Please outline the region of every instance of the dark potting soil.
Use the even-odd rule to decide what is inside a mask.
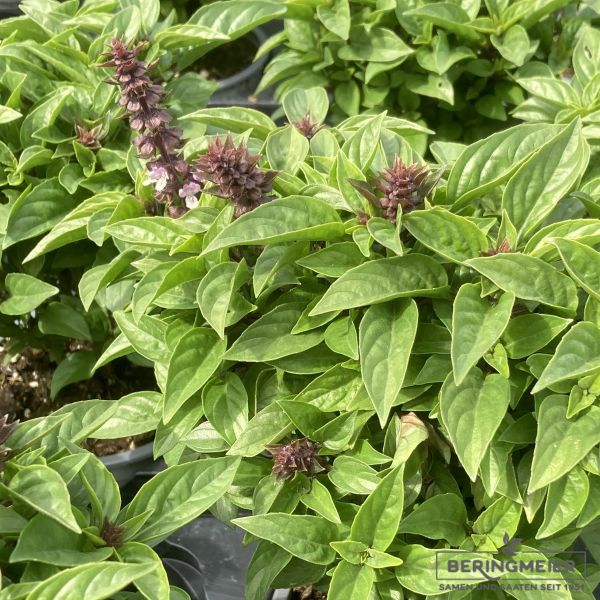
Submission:
[[[57,365],[51,361],[47,353],[39,349],[29,348],[24,349],[5,365],[5,348],[0,345],[0,415],[8,414],[11,420],[17,419],[23,421],[39,417],[47,416],[61,407],[77,401],[88,399],[117,399],[132,392],[140,390],[157,390],[156,383],[151,369],[137,367],[125,359],[119,359],[98,370],[91,379],[71,384],[60,390],[53,400],[50,396],[51,379]],[[112,440],[87,440],[84,446],[98,456],[103,456],[134,448],[152,439],[152,433]]]
[[[327,594],[328,593],[316,590],[312,585],[304,586],[293,588],[291,596],[292,600],[327,600]]]
[[[235,75],[252,63],[257,50],[256,42],[249,36],[245,36],[227,44],[221,46],[209,52],[196,62],[193,66],[197,72],[210,80],[219,81]]]

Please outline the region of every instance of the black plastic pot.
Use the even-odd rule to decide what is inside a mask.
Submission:
[[[192,552],[182,546],[166,540],[157,546],[155,549],[162,561],[169,580],[169,583],[182,589],[187,592],[191,600],[208,600],[204,586],[204,578],[200,564]]]
[[[0,0],[0,19],[2,19],[21,15],[22,13],[19,8],[20,0]]]
[[[253,108],[269,114],[279,106],[268,91],[255,98],[254,93],[260,81],[269,56],[265,55],[234,75],[218,82],[218,88],[209,101],[208,106],[215,107],[239,106]],[[259,27],[247,34],[248,38],[252,39],[257,50],[266,40],[268,36],[263,27]]]
[[[125,451],[112,455],[101,457],[103,463],[113,475],[120,486],[125,486],[135,478],[138,473],[150,469],[154,463],[153,454],[153,443],[149,442],[138,447],[132,450]]]

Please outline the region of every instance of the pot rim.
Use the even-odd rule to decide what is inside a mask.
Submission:
[[[232,76],[217,81],[217,91],[227,90],[233,88],[257,73],[262,71],[268,59],[268,55],[264,55],[259,59]],[[263,29],[259,26],[243,36],[254,36],[259,48],[267,40],[267,36]]]
[[[113,454],[100,457],[100,460],[108,467],[123,464],[140,462],[153,456],[153,442],[148,442],[130,450],[121,451]]]

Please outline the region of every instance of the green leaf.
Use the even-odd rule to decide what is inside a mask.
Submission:
[[[342,598],[345,600],[365,600],[371,597],[371,593],[375,577],[375,572],[373,568],[367,565],[356,565],[342,560],[334,569],[330,585],[327,596],[333,599]]]
[[[429,210],[414,211],[402,217],[402,224],[420,242],[438,254],[454,262],[461,263],[471,258],[478,257],[489,248],[485,233],[471,221],[463,217],[454,214],[438,206]]]
[[[166,327],[164,323],[155,317],[144,315],[141,317],[136,325],[131,314],[120,311],[116,311],[113,316],[119,328],[133,347],[138,353],[152,361],[161,362],[166,362],[168,359],[168,351],[165,338],[166,331]]]
[[[136,578],[135,585],[147,598],[172,598],[169,591],[169,582],[166,571],[161,559],[155,551],[146,545],[135,542],[127,542],[119,547],[117,551],[118,556],[122,562],[130,564],[136,564],[153,565],[155,569],[146,575]]]
[[[406,12],[407,16],[420,18],[457,35],[471,42],[477,42],[481,40],[481,36],[474,27],[469,25],[471,19],[466,11],[457,4],[446,2],[437,2],[434,4],[426,4],[415,9]]]
[[[404,499],[404,465],[399,465],[389,472],[378,484],[361,506],[352,524],[350,536],[353,541],[362,542],[371,548],[381,551],[387,550],[396,535],[401,518]]]
[[[284,95],[282,99],[282,106],[289,122],[292,123],[300,120],[308,115],[312,123],[323,123],[327,115],[329,108],[329,101],[327,93],[324,88],[317,87],[307,88],[293,88]]]
[[[478,368],[472,368],[459,386],[455,384],[452,376],[448,376],[442,387],[440,394],[440,410],[441,418],[461,463],[472,481],[476,480],[478,468],[493,437],[504,417],[511,398],[511,388],[508,380],[497,374],[484,375]]]
[[[202,44],[207,42],[222,41],[226,41],[229,39],[227,35],[214,31],[206,26],[187,23],[165,28],[156,34],[155,41],[163,48],[167,50],[177,49]]]
[[[42,514],[38,514],[31,519],[21,533],[14,549],[10,556],[10,562],[14,563],[30,561],[39,562],[62,567],[69,567],[94,562],[100,562],[109,558],[112,553],[112,548],[102,548],[94,549],[91,545],[87,547],[85,538],[62,526],[52,519]]]
[[[58,473],[49,467],[41,465],[32,465],[23,468],[17,472],[10,482],[8,489],[11,495],[23,502],[38,512],[46,515],[77,534],[82,532],[72,512],[70,498],[66,485]]]
[[[209,380],[221,363],[226,347],[226,342],[220,339],[216,333],[207,328],[193,328],[181,337],[174,350],[168,365],[163,414],[163,421],[168,424],[182,405]]]
[[[293,558],[288,552],[277,546],[268,542],[262,541],[257,547],[248,566],[245,582],[245,598],[248,600],[264,600],[268,593],[273,588],[272,583],[275,578]]]
[[[157,474],[149,481],[143,485],[126,509],[121,513],[120,522],[130,519],[147,511],[152,511],[139,532],[135,535],[135,540],[146,543],[162,539],[202,514],[229,490],[239,465],[239,458],[223,457],[211,459],[202,459],[169,468]]]
[[[238,456],[246,456],[250,457],[264,451],[266,445],[279,440],[289,432],[293,427],[289,418],[276,402],[267,406],[252,417],[244,430],[239,436],[228,452],[228,455]]]
[[[24,240],[43,234],[50,230],[70,211],[76,207],[78,201],[74,196],[70,196],[59,183],[57,178],[46,179],[32,190],[23,192],[11,207],[3,243],[4,249]]]
[[[527,357],[542,349],[566,328],[572,321],[571,319],[540,313],[532,313],[518,316],[510,320],[502,336],[505,348],[509,357],[515,359]]]
[[[336,508],[330,492],[318,479],[312,479],[310,492],[302,495],[299,500],[306,506],[329,521],[337,524],[341,523],[340,517]]]
[[[418,319],[418,311],[416,303],[411,299],[400,300],[371,306],[366,312],[360,324],[359,333],[359,347],[361,368],[364,384],[376,410],[382,427],[383,427],[402,387],[417,329]]]
[[[124,396],[116,401],[118,405],[114,413],[98,428],[93,431],[93,437],[97,439],[115,439],[149,432],[155,430],[162,413],[162,394],[152,391],[141,391]]]
[[[196,298],[202,314],[206,320],[223,340],[225,336],[224,333],[235,292],[250,276],[249,272],[244,261],[238,262],[226,262],[218,264],[212,267],[199,284]]]
[[[588,411],[571,419],[567,419],[568,399],[563,396],[554,395],[546,398],[541,402],[538,414],[538,426],[528,492],[531,493],[555,481],[568,472],[585,457],[592,448],[600,442],[600,408],[595,406],[590,407]]]
[[[7,273],[5,280],[5,286],[11,297],[0,304],[0,312],[9,315],[16,315],[27,314],[36,308],[46,300],[59,292],[59,289],[32,276],[22,273]]]
[[[80,297],[85,310],[88,311],[92,303],[98,292],[116,278],[130,266],[133,257],[137,254],[130,252],[124,252],[117,255],[113,260],[108,263],[90,268],[84,273],[79,282],[78,287]]]
[[[262,244],[306,240],[330,240],[343,236],[345,229],[336,210],[324,201],[305,196],[290,196],[269,202],[241,216],[219,233],[204,250],[203,255],[217,250],[242,245]]]
[[[432,41],[430,46],[424,46],[417,50],[416,58],[418,63],[423,69],[442,75],[448,71],[454,64],[465,59],[474,57],[473,51],[465,46],[459,46],[451,49],[449,45],[447,36],[443,30],[438,30]]]
[[[515,298],[513,293],[509,292],[500,295],[493,305],[487,297],[481,298],[482,291],[480,284],[464,284],[460,288],[454,301],[452,319],[452,338],[451,355],[455,384],[460,385],[470,370],[489,349],[497,342],[510,320]]]
[[[365,258],[354,242],[338,242],[330,245],[296,261],[297,264],[320,274],[330,277],[340,277],[349,270],[365,262]]]
[[[584,470],[580,468],[575,468],[558,480],[553,482],[549,486],[544,511],[544,520],[536,535],[536,539],[543,539],[558,533],[572,523],[580,514],[586,502],[590,488],[588,478]]]
[[[430,257],[418,254],[369,261],[346,272],[332,284],[320,301],[310,313],[312,315],[384,302],[400,297],[423,296],[435,297],[445,293],[448,282],[446,272],[442,266]]]
[[[543,144],[562,130],[559,126],[536,123],[534,124],[522,124],[494,134],[465,148],[455,163],[448,178],[447,193],[447,201],[454,204],[455,209],[468,204],[470,200],[481,196],[486,192],[501,184],[517,171],[521,163],[529,158]]]
[[[69,305],[56,302],[52,302],[41,310],[38,325],[39,330],[44,334],[49,335],[56,335],[93,342],[91,332],[88,323],[83,315]]]
[[[279,170],[294,175],[298,170],[301,164],[305,159],[309,151],[309,142],[307,138],[299,132],[297,128],[291,124],[282,128],[277,129],[269,134],[266,141],[266,155],[272,169]]]
[[[78,566],[64,570],[41,582],[31,591],[28,597],[38,600],[69,600],[74,597],[83,598],[87,600],[102,600],[125,588],[136,579],[146,575],[156,567],[152,564],[143,564],[137,565],[113,562],[105,562]]]
[[[50,395],[51,399],[54,399],[60,390],[72,383],[89,379],[91,375],[92,369],[96,361],[97,357],[94,352],[84,351],[78,351],[70,354],[59,363],[52,376]]]
[[[600,367],[600,328],[592,323],[584,321],[576,324],[566,333],[558,345],[555,352],[550,361],[545,367],[532,391],[534,393],[538,392],[559,382],[580,377],[594,371]]]
[[[258,111],[250,108],[230,107],[205,108],[192,113],[183,117],[187,120],[220,128],[226,132],[237,133],[243,133],[248,130],[252,130],[253,136],[262,140],[266,139],[269,133],[275,129],[275,125],[269,117]]]
[[[318,5],[316,13],[318,18],[327,29],[343,40],[347,40],[350,34],[351,18],[349,0],[334,0],[330,6],[326,5]]]
[[[502,253],[494,256],[469,259],[466,264],[485,276],[501,289],[507,292],[511,292],[518,298],[535,301],[555,308],[569,314],[574,314],[577,307],[578,300],[576,287],[571,279],[541,259],[517,253]]]
[[[543,221],[578,180],[588,165],[590,150],[581,130],[581,121],[575,120],[557,135],[537,150],[533,156],[523,164],[511,178],[505,188],[502,200],[502,206],[517,229],[521,238],[533,232]]]
[[[233,444],[246,428],[248,424],[248,396],[245,388],[241,380],[235,373],[227,372],[222,379],[214,379],[203,389],[202,398],[205,415],[212,425],[229,444]]]
[[[371,217],[367,223],[367,228],[373,239],[399,256],[403,254],[402,244],[395,226],[389,220],[378,217]]]
[[[505,544],[504,537],[506,535],[513,537],[518,527],[522,511],[522,505],[506,497],[500,497],[481,513],[473,524],[472,528],[474,533],[481,536],[485,535],[487,541],[491,542],[495,547],[499,548]]]
[[[339,534],[337,526],[324,518],[315,516],[293,515],[282,513],[271,513],[260,515],[233,519],[232,522],[249,533],[278,545],[294,556],[311,563],[327,565],[335,559],[335,551],[329,546],[330,542],[335,540]]]
[[[168,249],[172,246],[182,242],[189,233],[185,227],[171,218],[153,216],[151,217],[139,217],[131,219],[126,219],[105,227],[105,231],[113,237],[124,242],[136,245]]]
[[[453,546],[458,547],[464,541],[466,534],[467,513],[463,500],[455,494],[447,493],[434,496],[426,500],[401,520],[398,533],[410,533],[426,537],[430,539],[445,539]]]
[[[303,305],[296,303],[279,305],[246,328],[225,354],[225,359],[247,362],[261,362],[274,360],[310,349],[319,344],[324,337],[321,331],[309,331],[304,333],[292,334],[292,329],[302,313]]]
[[[521,25],[514,25],[505,31],[501,38],[495,35],[490,36],[490,41],[502,56],[504,58],[515,65],[520,67],[524,64],[528,55],[533,52],[538,43],[533,42],[533,48],[526,30]]]
[[[575,240],[565,239],[554,240],[562,261],[570,274],[577,284],[594,297],[600,300],[600,253],[592,248]]]
[[[349,43],[341,47],[338,53],[338,57],[345,61],[359,61],[392,62],[408,56],[414,52],[406,43],[392,31],[386,28],[374,27],[368,29],[363,25],[351,28]]]

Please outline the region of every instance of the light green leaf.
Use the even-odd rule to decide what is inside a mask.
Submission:
[[[549,484],[544,511],[544,520],[536,535],[536,539],[543,539],[558,533],[572,523],[580,514],[586,502],[590,488],[588,478],[584,470],[580,468],[575,468],[559,479]]]
[[[404,465],[399,465],[389,472],[378,484],[361,506],[352,524],[350,536],[352,540],[364,543],[369,547],[383,552],[389,547],[397,533],[402,514],[404,498]]]
[[[402,217],[402,223],[415,238],[438,254],[455,262],[459,263],[479,256],[489,248],[485,233],[471,221],[463,217],[453,214],[439,206],[429,210],[414,211]]]
[[[321,331],[310,331],[303,333],[291,334],[293,327],[302,313],[303,306],[297,302],[278,306],[247,327],[225,354],[225,359],[249,362],[261,362],[274,360],[310,349],[319,344],[324,337]]]
[[[413,299],[402,299],[395,301],[371,306],[364,315],[359,327],[359,349],[363,381],[379,417],[380,422],[383,428],[402,386],[418,324],[418,309]]]
[[[311,88],[293,88],[284,95],[282,99],[282,106],[289,122],[291,123],[303,119],[307,114],[313,123],[323,123],[327,115],[329,108],[329,100],[325,88],[313,87]]]
[[[496,302],[492,304],[489,299],[481,297],[481,286],[477,284],[463,284],[459,290],[453,305],[451,354],[455,384],[460,385],[470,370],[478,361],[499,339],[506,327],[510,319],[515,298],[513,293],[509,292],[500,295]]]
[[[466,264],[485,276],[501,289],[507,292],[511,292],[518,298],[535,301],[548,305],[571,315],[575,313],[578,301],[576,287],[571,279],[541,259],[517,253],[501,253],[494,256],[469,259]]]
[[[207,382],[220,365],[226,348],[226,342],[220,339],[216,333],[207,328],[193,328],[181,337],[174,350],[168,365],[163,414],[163,419],[165,423],[169,422],[184,403]]]
[[[511,178],[505,188],[502,200],[502,206],[517,229],[521,238],[527,236],[537,228],[578,180],[588,164],[590,151],[581,129],[581,121],[575,120],[558,134],[536,151],[532,157],[523,164]]]
[[[260,515],[233,519],[232,522],[246,531],[258,537],[269,541],[287,550],[290,554],[308,562],[326,565],[332,562],[335,557],[335,551],[328,545],[337,538],[339,534],[337,526],[324,518],[315,516],[293,515],[282,513],[271,513]]]
[[[403,518],[399,527],[399,533],[410,533],[423,536],[432,539],[445,539],[453,546],[459,547],[466,537],[466,529],[467,513],[463,500],[455,494],[446,493],[436,495],[426,500]]]
[[[211,459],[202,459],[169,468],[159,473],[142,486],[132,501],[119,517],[122,522],[150,510],[152,512],[146,520],[142,528],[135,536],[135,540],[146,543],[162,539],[202,514],[229,490],[239,465],[239,458],[223,457]]]
[[[342,560],[334,569],[330,585],[328,592],[328,596],[334,600],[338,598],[346,600],[365,600],[371,597],[371,592],[375,578],[375,572],[373,568],[367,565],[358,565]]]
[[[554,395],[545,398],[540,405],[538,416],[538,427],[528,492],[531,493],[555,481],[568,472],[587,455],[590,450],[600,442],[600,407],[593,406],[586,412],[571,419],[567,419],[568,399],[563,396]]]
[[[20,501],[26,504],[38,512],[46,515],[72,531],[79,534],[81,530],[72,512],[70,498],[66,485],[58,473],[49,467],[41,465],[30,465],[19,470],[11,480],[8,487],[9,493]]]
[[[576,324],[566,333],[558,345],[555,352],[550,361],[545,367],[532,391],[534,394],[556,383],[570,379],[574,379],[592,372],[600,367],[600,328],[592,323],[584,321]]]
[[[558,249],[561,258],[566,268],[577,284],[594,297],[600,300],[600,253],[592,248],[575,240],[563,239],[556,239],[554,243]]]
[[[248,278],[250,274],[244,261],[238,262],[226,262],[218,264],[212,267],[199,284],[196,298],[202,314],[206,320],[222,339],[224,339],[224,331],[227,324],[227,319],[235,292]]]
[[[496,373],[486,376],[477,368],[472,368],[459,386],[455,384],[451,375],[445,380],[440,393],[440,412],[442,420],[462,465],[472,481],[476,479],[479,466],[492,439],[504,417],[510,401],[511,391],[509,381]]]
[[[307,138],[299,132],[297,128],[293,125],[289,125],[271,132],[267,137],[265,150],[267,158],[272,169],[282,171],[294,175],[298,170],[300,165],[305,159],[309,151],[309,142]]]
[[[312,479],[310,491],[299,498],[303,504],[315,512],[329,521],[340,525],[341,521],[330,492],[318,479]]]
[[[455,163],[448,178],[447,199],[456,208],[467,205],[471,199],[481,196],[487,191],[501,184],[517,171],[520,165],[543,144],[562,130],[560,126],[535,123],[536,124],[522,124],[494,134],[466,147]]]
[[[7,273],[4,284],[11,297],[0,304],[0,312],[7,315],[16,315],[27,314],[36,308],[46,300],[59,292],[59,289],[32,276],[22,273]]]
[[[346,230],[336,210],[324,201],[305,196],[290,196],[269,202],[241,216],[219,233],[204,250],[203,255],[213,251],[240,245],[262,244],[304,240],[331,240],[342,236]]]
[[[515,359],[527,357],[542,349],[566,328],[572,321],[571,319],[540,313],[533,313],[518,316],[510,320],[502,336],[505,348],[509,357]]]
[[[348,271],[332,284],[321,300],[311,312],[311,315],[379,303],[402,297],[419,296],[437,296],[444,293],[448,282],[446,272],[440,264],[430,257],[416,253],[405,256],[369,261]]]

